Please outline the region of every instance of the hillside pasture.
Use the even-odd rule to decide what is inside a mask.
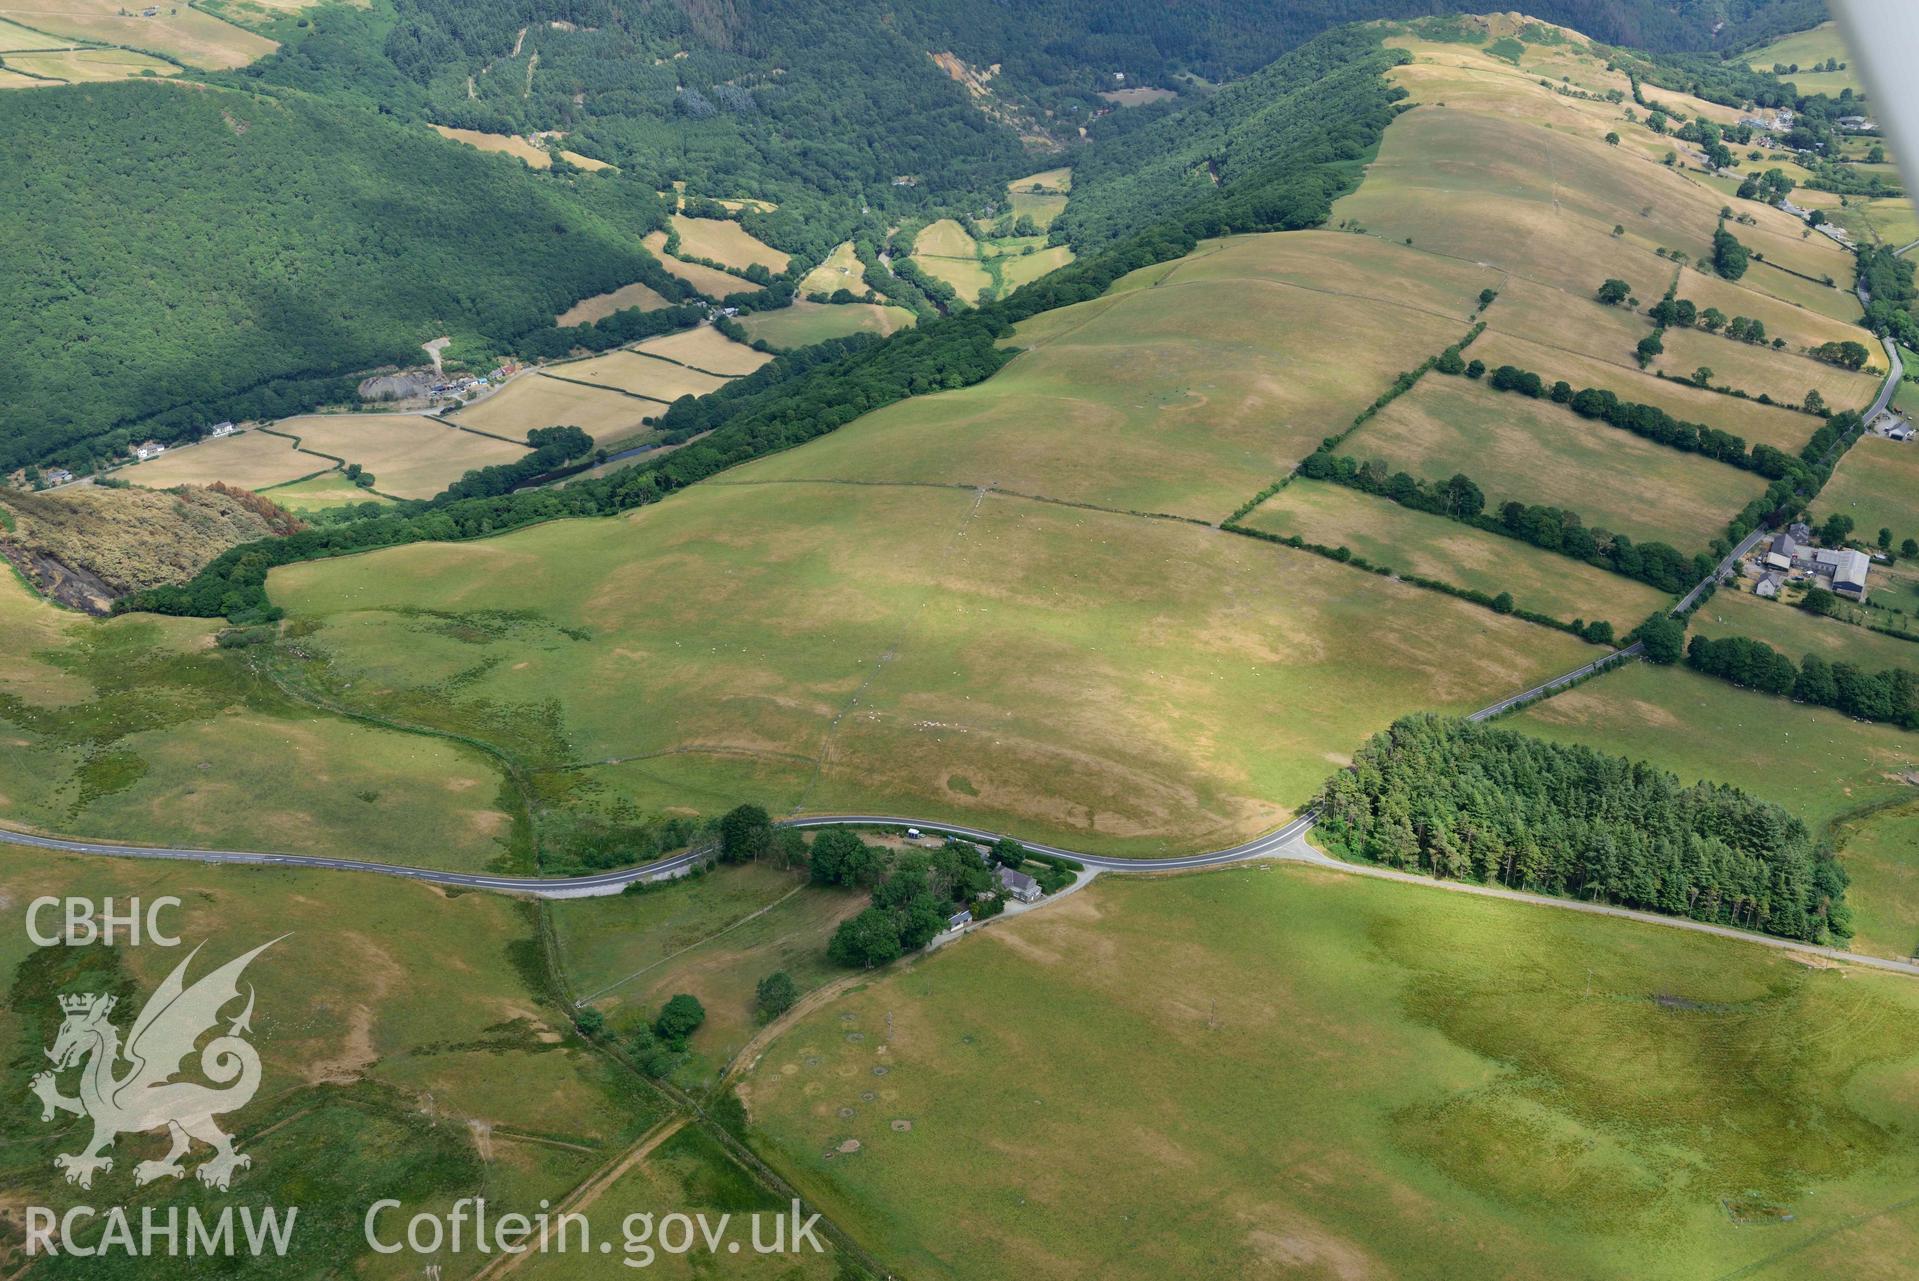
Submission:
[[[208,484],[218,481],[255,491],[334,468],[334,460],[297,452],[289,440],[256,430],[250,430],[188,446],[173,447],[155,458],[116,470],[116,477],[158,490],[181,484]]]
[[[777,349],[792,350],[833,338],[858,333],[890,334],[915,323],[913,313],[901,307],[875,304],[819,304],[801,300],[786,308],[747,315],[740,322],[752,339],[766,342]]]
[[[511,156],[522,161],[533,168],[543,170],[551,167],[551,156],[545,148],[532,145],[525,136],[501,134],[437,125],[430,126],[434,131],[447,138],[486,151]]]
[[[1530,335],[1542,331],[1523,324],[1512,324],[1510,314],[1491,328],[1473,345],[1469,355],[1484,360],[1490,369],[1507,363],[1539,373],[1548,383],[1562,379],[1576,388],[1595,387],[1610,390],[1625,400],[1657,405],[1676,417],[1738,434],[1751,443],[1765,443],[1796,454],[1821,424],[1821,419],[1791,410],[1701,389],[1670,378],[1664,380],[1637,368],[1634,362],[1584,355],[1575,347],[1550,346],[1543,336],[1537,341]],[[1714,339],[1727,347],[1736,346],[1731,340]]]
[[[977,301],[982,292],[993,289],[994,279],[981,262],[979,242],[955,220],[946,218],[927,224],[915,237],[913,259],[929,274],[953,287],[961,301],[970,305]]]
[[[225,70],[247,65],[277,50],[276,42],[187,5],[162,7],[150,18],[113,0],[62,0],[57,8],[38,4],[0,3],[0,19],[51,35],[120,46],[174,57],[192,67],[209,70]]]
[[[706,395],[729,380],[626,350],[617,350],[601,356],[551,367],[552,379],[587,383],[649,398],[658,404],[638,407],[644,414],[657,414],[678,397]]]
[[[562,328],[591,323],[623,310],[634,308],[647,311],[663,308],[672,305],[668,300],[645,284],[636,282],[612,291],[581,300],[555,317],[555,324]]]
[[[1729,590],[1718,593],[1694,616],[1691,631],[1708,637],[1743,636],[1765,642],[1797,662],[1811,653],[1831,662],[1844,661],[1869,670],[1901,667],[1919,674],[1919,643],[1878,633],[1850,623],[1816,615],[1792,605],[1755,596],[1748,590]]]
[[[862,296],[869,288],[864,276],[864,269],[850,240],[837,245],[827,258],[801,279],[798,290],[801,297],[811,293],[824,293],[829,295],[841,288]]]
[[[716,300],[738,293],[757,292],[763,287],[752,282],[700,264],[685,262],[666,253],[666,234],[662,231],[653,231],[643,238],[642,244],[660,263],[667,272],[688,284],[703,295]]]
[[[423,499],[433,497],[470,470],[512,462],[526,452],[526,445],[460,428],[432,416],[401,414],[335,414],[301,416],[276,422],[272,431],[298,439],[301,451],[338,457],[375,475],[377,489],[394,497]]]
[[[272,487],[262,492],[262,496],[293,512],[308,512],[368,502],[385,503],[390,500],[356,484],[345,476],[344,471],[334,470],[310,478]]]
[[[808,1014],[774,1040],[739,1090],[763,1149],[799,1188],[905,1275],[1035,1278],[1296,1275],[1429,1281],[1497,1272],[1506,1277],[1635,1276],[1665,1281],[1731,1273],[1773,1279],[1809,1275],[1808,1257],[1896,1276],[1919,1234],[1904,1198],[1919,1168],[1895,1121],[1919,1074],[1919,988],[1900,976],[1809,967],[1794,956],[1730,940],[1284,865],[1206,873],[1161,883],[1107,878],[1048,908],[980,931]]]
[[[1477,292],[1498,277],[1464,263],[1438,264],[1403,248],[1332,233],[1284,233],[1206,242],[1192,256],[1128,275],[1105,297],[1042,314],[1019,326],[1011,342],[1024,352],[992,379],[973,387],[896,404],[865,417],[799,450],[755,462],[740,471],[746,477],[907,481],[975,485],[1132,511],[1164,512],[1215,521],[1291,468],[1411,369],[1464,334]]]
[[[639,433],[645,426],[642,420],[659,412],[656,406],[613,391],[575,384],[540,374],[529,374],[514,378],[506,386],[479,401],[459,410],[453,420],[466,427],[513,439],[523,439],[534,428],[565,425],[577,426],[601,443]]]
[[[660,1099],[575,1036],[540,980],[537,924],[522,904],[491,894],[448,895],[434,888],[337,872],[204,867],[11,851],[0,876],[0,892],[19,903],[40,893],[115,900],[174,898],[167,920],[188,944],[206,948],[188,972],[193,978],[255,946],[277,939],[248,966],[243,983],[258,993],[251,1039],[262,1059],[261,1090],[222,1122],[253,1160],[233,1177],[232,1197],[244,1203],[300,1206],[289,1250],[271,1274],[309,1277],[343,1270],[378,1275],[389,1260],[370,1249],[362,1225],[369,1187],[401,1202],[396,1223],[422,1211],[442,1212],[458,1197],[484,1196],[492,1211],[536,1213],[609,1164],[667,1112]],[[29,1070],[19,1050],[50,1037],[60,991],[122,983],[141,995],[155,990],[188,948],[31,949],[22,934],[5,949],[5,979],[26,1002],[0,1014],[0,1030],[10,1050],[9,1087],[24,1091]],[[89,1200],[87,1191],[65,1183],[47,1160],[34,1159],[10,1170],[11,1192],[59,1210]],[[105,1279],[192,1277],[205,1266],[186,1259],[113,1254],[92,1259],[84,1271]],[[84,1119],[42,1125],[37,1110],[6,1123],[9,1144],[49,1153],[84,1140]],[[203,1189],[191,1176],[152,1184],[138,1194],[160,1221],[190,1205],[205,1209]],[[130,1164],[165,1152],[166,1136],[129,1133],[119,1139],[111,1178],[131,1188]],[[691,1206],[713,1178],[684,1192]]]
[[[1069,246],[1061,245],[1043,249],[1030,254],[1016,254],[1000,257],[998,263],[1004,292],[1011,292],[1069,264],[1074,256]]]
[[[1465,378],[1434,375],[1390,405],[1347,440],[1342,451],[1363,462],[1381,456],[1392,468],[1437,481],[1463,471],[1484,489],[1489,509],[1511,500],[1562,507],[1579,513],[1588,525],[1625,533],[1638,542],[1662,540],[1687,553],[1703,551],[1747,501],[1764,490],[1764,479],[1722,463],[1660,445],[1598,421],[1583,419],[1560,405],[1487,389]]]
[[[489,738],[503,721],[538,716],[567,746],[567,764],[631,759],[596,775],[644,807],[685,804],[689,795],[758,799],[774,811],[867,808],[950,817],[1106,850],[1141,854],[1210,848],[1272,827],[1306,800],[1329,766],[1373,730],[1415,706],[1469,710],[1503,691],[1577,665],[1598,651],[1571,638],[1300,553],[1186,524],[1099,513],[943,486],[707,483],[619,520],[558,522],[479,543],[398,548],[352,565],[316,562],[274,571],[271,596],[314,630],[304,638],[364,706],[407,706]],[[472,639],[440,660],[441,615],[527,610],[568,640]],[[469,671],[451,703],[424,695],[456,671]]]
[[[1831,409],[1865,409],[1875,397],[1884,377],[1853,371],[1789,351],[1778,351],[1693,329],[1669,328],[1661,340],[1666,351],[1653,364],[1673,378],[1687,379],[1702,365],[1713,370],[1712,385],[1729,385],[1756,397],[1763,393],[1782,403],[1801,404],[1809,391],[1816,391]]]
[[[75,84],[99,83],[139,76],[169,77],[180,73],[176,65],[150,55],[124,49],[76,48],[59,52],[5,54],[8,69],[33,76],[53,78]]]
[[[1814,501],[1813,508],[1822,521],[1829,514],[1842,514],[1853,518],[1856,534],[1871,542],[1881,527],[1893,530],[1895,544],[1908,537],[1919,538],[1919,443],[1894,441],[1869,435],[1859,440],[1843,457],[1828,483]]]
[[[732,340],[710,325],[695,328],[646,340],[633,345],[630,350],[684,365],[691,369],[723,377],[741,376],[753,372],[772,359],[769,355]]]
[[[218,622],[134,616],[92,622],[40,601],[12,573],[0,577],[0,699],[0,822],[29,829],[103,839],[330,855],[478,870],[510,860],[510,817],[500,806],[501,779],[486,758],[444,740],[399,734],[311,711],[283,697],[236,654],[212,647]]]
[[[757,264],[776,274],[784,272],[790,260],[789,255],[766,244],[750,234],[737,222],[725,219],[695,218],[676,213],[670,216],[671,225],[680,237],[680,253],[686,257],[710,259],[741,270]]]
[[[1811,29],[1791,34],[1769,44],[1749,51],[1744,58],[1754,70],[1771,71],[1778,65],[1797,66],[1802,69],[1782,75],[1806,94],[1824,93],[1837,97],[1842,90],[1850,88],[1857,94],[1865,92],[1865,86],[1836,22],[1828,20]],[[1846,65],[1846,69],[1832,72],[1807,70],[1815,66],[1823,66],[1830,58]]]
[[[1296,479],[1241,521],[1249,527],[1330,547],[1345,546],[1368,562],[1492,595],[1510,591],[1519,607],[1566,620],[1610,620],[1621,637],[1669,599],[1652,587],[1563,556],[1333,484]]]

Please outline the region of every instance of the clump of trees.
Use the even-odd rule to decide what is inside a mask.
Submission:
[[[840,925],[829,945],[828,955],[835,963],[852,968],[871,968],[923,947],[946,928],[947,919],[993,887],[991,872],[969,847],[951,843],[932,853],[911,852],[888,861],[847,828],[828,828],[815,838],[813,849],[814,878],[821,881],[822,843],[832,842],[825,856],[833,867],[831,884],[870,886],[872,905]]]
[[[1845,661],[1830,662],[1817,655],[1806,655],[1797,666],[1787,657],[1762,641],[1736,636],[1714,639],[1694,635],[1686,651],[1686,666],[1739,686],[1835,709],[1857,719],[1894,724],[1909,731],[1919,729],[1919,675],[1900,667],[1871,673]]]
[[[1750,255],[1747,247],[1722,225],[1714,232],[1712,263],[1716,272],[1725,279],[1736,280],[1742,277],[1747,269]]]
[[[1869,356],[1869,348],[1854,340],[1827,341],[1811,351],[1815,358],[1847,369],[1858,370],[1862,368]]]
[[[1333,775],[1317,797],[1321,835],[1347,856],[1404,870],[1630,907],[1822,943],[1843,942],[1851,936],[1851,913],[1844,900],[1848,878],[1828,847],[1815,841],[1805,823],[1781,808],[1731,787],[1701,782],[1687,788],[1666,771],[1585,747],[1552,743],[1461,719],[1426,715],[1402,719],[1361,747],[1351,768]]]

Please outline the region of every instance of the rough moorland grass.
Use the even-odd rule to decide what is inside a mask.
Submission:
[[[400,498],[431,498],[470,470],[511,462],[527,452],[525,446],[489,435],[481,435],[423,415],[332,414],[295,417],[274,424],[274,432],[298,438],[301,451],[342,458],[374,474],[379,490]]]
[[[1216,521],[1291,468],[1326,436],[1342,430],[1398,377],[1462,336],[1479,289],[1497,282],[1495,274],[1355,237],[1313,232],[1244,237],[1208,243],[1187,259],[1127,276],[1109,296],[1044,314],[1020,327],[1012,341],[1027,350],[993,378],[968,389],[894,404],[798,450],[741,468],[740,477],[899,480],[996,485],[1022,493]]]
[[[1715,1277],[1831,1233],[1904,1198],[1917,1169],[1899,1120],[1919,1072],[1919,987],[1897,976],[1822,970],[1743,943],[1297,868],[1246,868],[1164,882],[1103,881],[1045,911],[994,927],[821,1009],[776,1040],[741,1090],[763,1149],[802,1188],[904,1273],[965,1277],[1253,1276],[1304,1268],[1327,1275],[1445,1278],[1477,1274],[1493,1256],[1500,1276]],[[1911,1216],[1898,1215],[1883,1239],[1858,1243],[1855,1266],[1896,1270],[1914,1243]],[[1807,1275],[1799,1258],[1758,1275]]]
[[[1919,537],[1919,446],[1869,436],[1859,441],[1847,454],[1816,501],[1815,511],[1821,516],[1841,513],[1854,519],[1856,532],[1869,541],[1876,538],[1879,528],[1891,528],[1896,545],[1906,537]]]
[[[867,894],[810,886],[802,873],[751,865],[720,868],[701,877],[684,879],[642,895],[562,901],[552,908],[558,954],[572,995],[601,1009],[619,1031],[653,1019],[669,996],[684,992],[700,998],[708,1018],[689,1043],[694,1056],[678,1075],[690,1088],[706,1085],[756,1031],[755,990],[760,980],[781,969],[791,975],[802,994],[844,973],[827,961],[826,946],[839,922],[868,905]]]
[[[790,256],[771,247],[750,234],[737,222],[726,219],[695,218],[676,213],[669,217],[680,238],[680,252],[684,257],[709,259],[742,270],[757,263],[776,274],[786,271]]]
[[[1759,598],[1746,591],[1726,591],[1717,594],[1693,618],[1693,631],[1709,637],[1740,635],[1765,642],[1797,662],[1810,653],[1830,661],[1846,661],[1871,671],[1897,666],[1919,672],[1919,643],[1885,635],[1842,621],[1820,617],[1791,605]]]
[[[399,708],[496,740],[541,724],[542,766],[645,758],[595,771],[595,781],[648,805],[688,803],[673,787],[691,774],[705,809],[755,797],[775,810],[863,808],[961,818],[1130,854],[1206,848],[1270,827],[1306,800],[1327,769],[1372,731],[1411,708],[1465,709],[1591,657],[1592,647],[1486,610],[1280,548],[1199,527],[930,486],[712,483],[617,521],[562,522],[476,544],[409,548],[275,571],[271,594],[314,632],[304,638],[356,703]],[[418,611],[526,611],[527,627],[449,638],[445,616]]]
[[[1242,520],[1251,527],[1332,547],[1345,546],[1371,563],[1494,595],[1511,591],[1518,606],[1568,621],[1606,619],[1621,636],[1668,599],[1652,587],[1550,552],[1341,486],[1297,479]]]
[[[442,740],[398,734],[306,711],[250,671],[241,653],[215,650],[206,624],[135,616],[96,623],[34,600],[11,574],[0,583],[0,818],[10,825],[111,839],[336,855],[473,869],[510,863],[511,821],[501,806],[501,780],[486,758]]]
[[[1760,477],[1699,456],[1683,453],[1572,413],[1563,406],[1488,389],[1468,378],[1432,374],[1369,421],[1347,441],[1342,451],[1363,461],[1380,457],[1391,467],[1435,480],[1463,471],[1483,488],[1490,508],[1510,500],[1559,506],[1578,512],[1589,524],[1628,534],[1636,541],[1662,540],[1688,553],[1704,549],[1730,518],[1765,487]]]
[[[531,429],[574,424],[601,442],[642,431],[642,419],[657,415],[658,407],[611,390],[579,385],[540,374],[522,375],[487,398],[458,411],[455,422],[499,436],[522,440]],[[554,372],[569,377],[572,366],[562,366]]]
[[[252,1039],[263,1059],[262,1087],[248,1106],[222,1120],[253,1159],[227,1193],[212,1199],[193,1179],[151,1185],[137,1199],[152,1206],[299,1205],[293,1251],[283,1263],[253,1263],[247,1275],[306,1278],[377,1261],[360,1231],[370,1194],[400,1198],[404,1216],[477,1193],[499,1210],[535,1211],[541,1198],[557,1200],[665,1114],[658,1097],[576,1040],[545,990],[534,918],[525,904],[487,894],[452,894],[396,881],[373,888],[362,876],[89,859],[14,850],[0,869],[0,892],[17,905],[41,895],[181,900],[165,918],[186,946],[34,949],[19,928],[8,932],[0,957],[11,996],[0,1015],[8,1088],[21,1097],[60,1016],[54,998],[63,991],[118,990],[141,1002],[192,946],[205,943],[191,976],[278,936],[244,975],[256,994]],[[133,1195],[132,1166],[165,1150],[164,1134],[124,1134],[90,1193],[62,1182],[50,1158],[85,1142],[84,1120],[42,1125],[37,1109],[15,1108],[0,1128],[10,1153],[9,1195],[56,1207]],[[90,1259],[82,1270],[52,1274],[142,1278],[204,1275],[204,1261],[112,1258]]]
[[[740,321],[750,337],[780,349],[796,349],[836,337],[862,332],[889,334],[914,323],[913,313],[901,307],[876,304],[820,304],[801,300],[787,308],[751,314]]]
[[[172,449],[156,458],[116,472],[120,478],[158,490],[182,484],[208,484],[217,481],[256,490],[298,479],[337,466],[329,459],[296,452],[290,440],[254,429],[227,437]]]

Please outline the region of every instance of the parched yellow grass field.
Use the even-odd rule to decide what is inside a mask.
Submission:
[[[1851,371],[1806,356],[1740,342],[1694,329],[1670,328],[1661,339],[1666,352],[1653,364],[1673,377],[1686,378],[1701,366],[1714,370],[1713,385],[1729,385],[1756,396],[1763,393],[1785,403],[1802,403],[1808,391],[1815,390],[1831,409],[1866,409],[1875,397],[1883,379],[1884,353],[1879,354],[1880,375]],[[1859,335],[1876,348],[1869,335]]]
[[[307,637],[369,707],[394,697],[395,682],[434,681],[445,646],[418,611],[531,610],[582,635],[557,647],[480,642],[444,659],[476,674],[460,697],[501,711],[552,707],[581,763],[633,758],[595,777],[645,806],[756,796],[773,809],[903,808],[1135,853],[1208,848],[1280,822],[1369,731],[1414,708],[1465,709],[1597,653],[1569,637],[1304,554],[1190,525],[927,486],[707,483],[619,520],[559,522],[480,543],[399,548],[353,566],[316,562],[274,572],[272,599],[320,627]]]
[[[733,341],[714,327],[703,325],[692,329],[647,340],[634,345],[631,350],[677,362],[697,370],[723,376],[738,376],[753,372],[773,358],[768,355]]]
[[[513,461],[527,451],[525,446],[464,430],[429,415],[333,414],[296,417],[274,424],[274,431],[299,438],[301,450],[333,455],[358,464],[375,476],[375,488],[399,498],[431,498],[470,470]]]
[[[1621,636],[1669,600],[1655,588],[1570,558],[1337,485],[1296,479],[1241,521],[1247,526],[1331,547],[1345,546],[1374,564],[1494,595],[1511,592],[1519,608],[1538,611],[1563,620],[1609,620]]]
[[[531,429],[563,425],[577,425],[600,442],[642,431],[642,419],[653,416],[658,408],[616,392],[564,382],[538,374],[528,374],[514,379],[502,390],[457,412],[458,423],[495,434],[520,439]]]
[[[598,357],[551,367],[549,373],[555,379],[584,382],[627,392],[661,402],[657,407],[641,407],[641,412],[651,414],[662,412],[666,404],[686,395],[705,395],[723,385],[728,380],[673,363],[624,350],[617,350]]]
[[[758,292],[762,287],[744,279],[699,264],[684,262],[665,253],[666,233],[655,230],[644,237],[642,242],[646,249],[654,255],[668,273],[684,281],[706,296],[716,299],[743,292]]]
[[[167,54],[195,67],[212,70],[232,69],[260,59],[278,48],[276,42],[183,4],[162,6],[154,17],[141,17],[138,8],[110,0],[32,0],[0,6],[0,17],[41,32]]]
[[[979,243],[955,219],[939,219],[921,229],[915,238],[913,259],[929,274],[953,287],[962,302],[971,305],[978,300],[982,292],[993,288],[993,277],[979,261]]]
[[[787,308],[755,313],[742,317],[740,322],[752,339],[783,349],[799,348],[831,338],[859,332],[867,332],[884,335],[912,325],[915,319],[913,313],[901,307],[868,303],[824,304],[808,302],[802,299]]]
[[[1407,371],[1465,334],[1479,289],[1497,283],[1496,273],[1366,238],[1303,231],[1208,242],[1186,259],[1133,272],[1104,297],[1037,316],[1020,327],[1011,341],[1026,350],[995,377],[978,386],[889,406],[798,450],[748,465],[742,476],[911,481],[997,486],[1022,493],[1216,521],[1291,468]]]
[[[73,49],[62,52],[44,53],[7,53],[6,62],[9,69],[42,77],[52,77],[72,83],[98,83],[140,76],[168,77],[179,74],[179,68],[173,64],[146,54],[122,49]]]
[[[1070,165],[1038,172],[1007,183],[1007,191],[1039,189],[1043,193],[1069,194],[1072,183],[1072,171]]]
[[[676,213],[669,216],[672,226],[679,235],[682,255],[710,259],[741,269],[757,264],[776,274],[785,271],[790,261],[789,255],[766,244],[750,234],[738,222],[722,219],[695,218]]]
[[[1662,540],[1689,554],[1703,549],[1765,484],[1761,477],[1697,455],[1682,453],[1544,401],[1492,391],[1464,378],[1433,375],[1391,404],[1346,441],[1342,451],[1362,461],[1377,457],[1426,479],[1442,479],[1462,471],[1484,488],[1489,508],[1511,500],[1563,507],[1579,513],[1586,523],[1629,535],[1636,542]]]
[[[133,483],[160,490],[181,484],[204,485],[216,481],[256,490],[328,470],[335,465],[331,460],[297,452],[289,440],[251,429],[235,435],[190,446],[173,448],[153,459],[116,471],[116,475]]]
[[[1637,368],[1635,362],[1581,354],[1577,346],[1559,346],[1517,335],[1551,332],[1515,324],[1511,329],[1491,328],[1474,343],[1470,353],[1493,369],[1507,363],[1539,373],[1548,383],[1562,378],[1576,388],[1595,387],[1607,389],[1627,400],[1657,405],[1683,420],[1697,422],[1741,435],[1750,443],[1765,443],[1795,453],[1822,423],[1816,418],[1777,406],[1768,406],[1656,377]],[[1590,345],[1610,352],[1610,345],[1595,340]],[[1707,339],[1729,347],[1739,345],[1725,339]],[[1577,345],[1577,334],[1568,339]]]
[[[636,282],[612,291],[582,300],[557,316],[554,323],[562,328],[595,322],[622,310],[637,308],[643,311],[650,311],[671,305],[668,300],[645,284]]]
[[[1070,246],[1062,245],[1039,250],[1031,254],[1019,254],[1002,257],[999,262],[1005,292],[1010,292],[1072,262],[1074,257]]]
[[[864,267],[858,258],[851,241],[837,245],[824,261],[801,279],[798,292],[802,296],[816,292],[830,294],[842,287],[856,294],[863,294],[868,288],[864,275]]]
[[[520,135],[504,135],[435,124],[430,127],[442,136],[483,150],[512,156],[537,169],[551,168],[551,157],[544,148],[535,147]]]

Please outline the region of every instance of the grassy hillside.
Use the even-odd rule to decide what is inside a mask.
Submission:
[[[992,927],[802,1019],[772,1044],[740,1089],[764,1152],[903,1272],[964,1278],[1289,1274],[1437,1279],[1496,1272],[1503,1277],[1897,1275],[1919,1229],[1904,1202],[1916,1170],[1901,1118],[1919,1072],[1918,989],[1902,976],[1832,970],[1748,944],[1296,868],[1247,868],[1166,881],[1104,880],[1045,911]]]
[[[12,96],[0,140],[0,162],[17,177],[0,200],[0,274],[11,283],[0,306],[0,339],[10,355],[0,371],[0,471],[37,459],[81,461],[143,436],[188,434],[221,417],[263,416],[299,410],[316,394],[351,395],[335,376],[387,363],[422,364],[421,342],[445,334],[496,344],[545,325],[574,302],[633,280],[649,263],[628,226],[588,212],[566,183],[363,111],[308,100],[130,83]],[[651,218],[652,195],[635,191],[632,218]]]

